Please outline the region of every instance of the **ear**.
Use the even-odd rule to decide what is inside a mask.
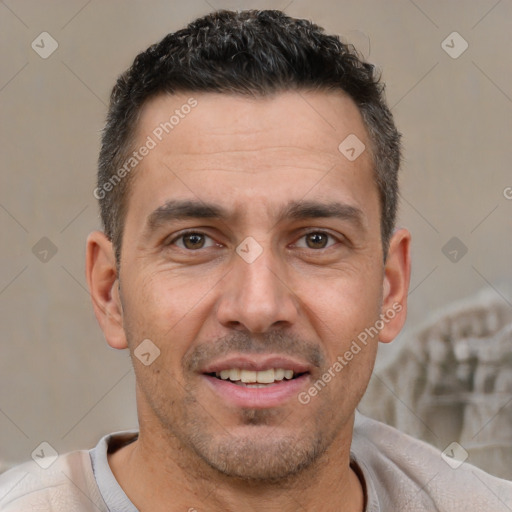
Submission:
[[[86,251],[86,275],[96,317],[107,341],[110,346],[117,349],[127,348],[127,342],[123,326],[122,307],[119,292],[119,286],[114,252],[112,244],[103,232],[95,231],[88,236]]]
[[[410,279],[410,246],[411,236],[408,230],[404,229],[396,230],[390,240],[388,254],[384,270],[383,293],[381,316],[384,326],[379,335],[379,341],[386,343],[391,342],[398,334],[402,328],[405,322],[407,311],[407,297]]]

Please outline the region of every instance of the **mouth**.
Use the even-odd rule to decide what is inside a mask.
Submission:
[[[289,381],[300,377],[309,372],[295,372],[294,370],[281,368],[270,368],[258,371],[254,370],[248,370],[240,368],[230,368],[219,371],[208,373],[209,376],[220,380],[227,381],[239,386],[250,388],[263,388],[281,383],[284,381]]]
[[[279,356],[238,356],[234,356],[225,360],[212,363],[201,372],[207,383],[217,399],[221,400],[224,404],[237,407],[264,408],[270,408],[281,406],[298,395],[309,382],[311,377],[312,367],[306,363]]]

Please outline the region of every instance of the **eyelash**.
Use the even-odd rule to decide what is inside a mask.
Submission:
[[[183,238],[188,235],[193,234],[201,235],[209,238],[213,240],[213,238],[207,234],[201,231],[197,230],[188,230],[181,233],[165,244],[166,246],[170,246],[174,244],[179,240]],[[320,234],[325,235],[330,238],[334,240],[338,243],[342,243],[341,239],[336,237],[329,232],[322,230],[312,230],[302,234],[299,240],[311,234]],[[198,252],[203,248],[194,250],[190,249],[186,249],[180,248],[189,252]],[[316,249],[310,249],[316,251],[326,250],[332,247],[332,245],[326,248]],[[304,247],[300,249],[308,249],[310,248]]]

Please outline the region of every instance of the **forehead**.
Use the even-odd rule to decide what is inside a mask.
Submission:
[[[207,152],[212,155],[231,152],[235,143],[238,150],[246,149],[254,152],[265,147],[301,149],[312,157],[324,157],[323,161],[334,161],[339,158],[338,146],[348,135],[355,134],[361,139],[367,139],[367,133],[358,108],[350,97],[341,92],[286,91],[265,97],[261,97],[208,93],[161,95],[150,100],[143,106],[137,129],[138,140],[150,135],[161,149],[165,148],[173,151],[175,157],[181,156],[185,157]]]
[[[340,200],[358,207],[369,201],[378,202],[373,176],[373,162],[369,149],[365,150],[354,160],[347,158],[345,141],[358,152],[370,146],[367,133],[358,108],[348,96],[337,92],[290,91],[263,98],[211,93],[161,95],[149,101],[142,110],[138,125],[135,149],[144,146],[152,147],[141,160],[134,174],[128,206],[128,215],[140,219],[149,215],[152,210],[174,198],[203,200],[209,202],[222,202],[249,212],[252,206],[266,204],[268,211],[277,211],[286,201],[323,196],[327,200]]]

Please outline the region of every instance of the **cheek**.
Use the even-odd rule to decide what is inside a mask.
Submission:
[[[171,287],[167,286],[165,280],[156,275],[141,276],[136,279],[128,279],[122,283],[123,320],[124,328],[130,349],[134,351],[142,340],[149,339],[163,352],[167,344],[166,340],[172,336],[173,326],[178,323],[179,317],[184,315],[180,310],[180,302]]]
[[[379,315],[382,297],[382,282],[380,278],[374,271],[372,276],[370,272],[345,272],[329,275],[322,279],[316,279],[303,283],[301,293],[307,310],[312,312],[311,319],[317,318],[318,327],[325,326],[321,330],[326,332],[326,338],[338,337],[339,342],[358,335],[362,330],[374,324]]]
[[[354,275],[349,279],[331,280],[322,293],[322,287],[318,287],[312,295],[315,299],[309,303],[313,311],[309,321],[315,322],[315,329],[320,339],[328,362],[321,379],[332,383],[330,387],[331,398],[338,403],[343,402],[354,406],[361,398],[372,373],[378,346],[378,334],[374,327],[380,312],[380,287],[377,279],[368,279],[364,276]]]
[[[160,352],[157,361],[162,368],[171,370],[174,378],[181,380],[181,361],[204,323],[205,317],[211,306],[208,293],[219,279],[213,280],[210,276],[206,278],[199,276],[192,281],[176,274],[169,270],[159,270],[132,280],[123,290],[123,301],[124,309],[123,320],[125,332],[132,354],[143,340],[148,339],[157,346]]]
[[[140,274],[139,279],[133,279],[126,291],[130,306],[129,310],[130,316],[137,319],[139,324],[150,329],[159,331],[171,329],[181,319],[194,309],[204,292],[201,277],[197,279],[193,284],[189,281],[185,283],[179,276],[174,276],[172,270],[161,270],[146,274]]]
[[[328,362],[320,378],[323,382],[330,381],[331,402],[343,404],[351,410],[355,407],[362,397],[370,379],[376,358],[379,338],[375,325],[378,319],[379,301],[375,300],[375,296],[366,296],[362,293],[350,297],[348,301],[342,303],[338,302],[340,308],[335,308],[334,303],[330,304],[329,318],[323,317],[324,323],[322,338],[322,342]]]

